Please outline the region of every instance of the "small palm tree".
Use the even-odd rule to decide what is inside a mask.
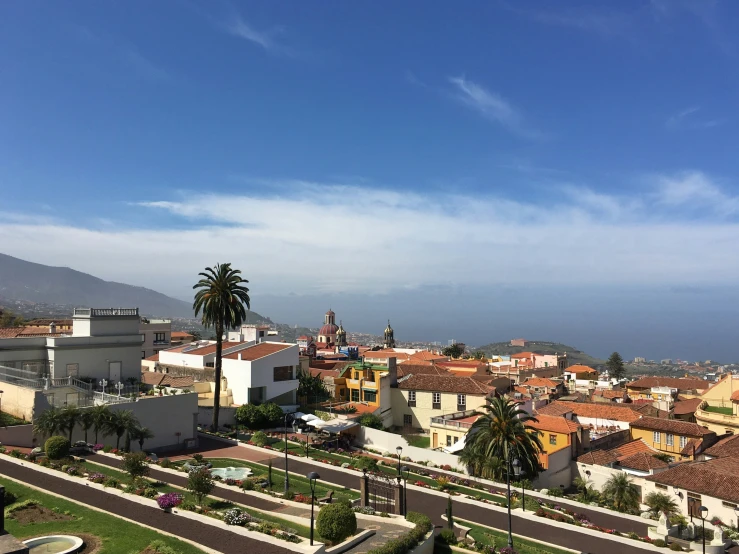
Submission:
[[[680,511],[679,507],[673,497],[667,494],[654,491],[651,492],[645,497],[644,502],[649,508],[653,515],[657,516],[662,513],[666,514],[668,518],[679,513]]]
[[[240,326],[246,319],[246,310],[250,308],[249,290],[244,284],[249,282],[242,278],[240,270],[232,269],[230,263],[216,264],[215,268],[206,267],[204,272],[198,273],[202,277],[192,288],[199,289],[195,294],[193,308],[197,317],[202,311],[202,324],[206,327],[215,327],[216,341],[214,403],[212,426],[214,432],[218,430],[220,403],[220,393],[222,369],[222,346],[224,330]]]
[[[87,444],[89,430],[94,426],[95,422],[93,412],[89,409],[85,409],[82,413],[80,417],[80,425],[84,432],[84,440]]]
[[[65,419],[60,409],[55,407],[51,407],[34,419],[33,426],[33,433],[42,437],[47,438],[65,431]]]
[[[70,444],[72,443],[73,433],[77,425],[81,418],[82,414],[81,410],[75,405],[69,405],[62,409],[62,415],[64,422],[64,430],[68,431]]]
[[[521,464],[522,473],[532,478],[538,476],[540,469],[538,454],[543,449],[537,430],[526,426],[526,423],[537,420],[512,401],[496,396],[486,408],[487,413],[479,418],[472,426],[468,434],[464,450],[469,449],[486,459],[497,458],[502,464],[496,471],[495,478],[499,478],[511,470],[510,465],[517,457]]]
[[[112,411],[111,414],[106,423],[106,427],[109,432],[117,436],[116,449],[120,449],[120,441],[124,434],[128,432],[127,442],[130,442],[130,431],[139,426],[138,420],[131,410],[121,410],[119,411]]]
[[[139,444],[141,452],[143,450],[144,441],[154,438],[154,434],[149,428],[145,427],[135,427],[130,433],[131,439],[137,441]]]
[[[93,423],[93,427],[95,435],[95,443],[98,444],[98,436],[101,431],[105,437],[107,435],[108,427],[107,423],[111,415],[111,411],[107,405],[102,404],[94,407],[89,410],[92,415]]]
[[[610,477],[603,486],[603,497],[613,505],[616,510],[623,512],[634,511],[638,508],[640,497],[639,489],[630,479],[626,473],[618,473]]]

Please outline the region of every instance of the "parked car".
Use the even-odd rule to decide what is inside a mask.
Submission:
[[[155,453],[151,452],[147,453],[146,454],[146,455],[151,461],[155,463],[159,460],[157,455]]]
[[[86,441],[77,441],[70,447],[70,453],[75,455],[92,454],[94,445],[84,442]]]
[[[29,454],[29,459],[34,460],[40,458],[46,457],[46,455],[42,447],[34,447]]]

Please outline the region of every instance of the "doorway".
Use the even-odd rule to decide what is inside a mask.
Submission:
[[[109,362],[109,384],[113,385],[119,382],[121,378],[121,368],[122,364],[119,360],[114,362]]]

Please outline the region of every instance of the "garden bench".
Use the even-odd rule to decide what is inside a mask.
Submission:
[[[334,494],[334,493],[332,490],[327,496],[323,498],[317,499],[318,503],[330,503],[332,502],[332,498]]]

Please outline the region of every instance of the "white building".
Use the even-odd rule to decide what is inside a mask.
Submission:
[[[142,337],[139,330],[140,320],[138,308],[74,308],[72,332],[67,331],[59,332],[54,324],[50,324],[48,332],[4,338],[0,334],[0,365],[35,372],[39,377],[48,376],[53,379],[70,378],[97,380],[106,379],[110,384],[140,377]]]
[[[141,360],[151,356],[162,350],[170,347],[172,335],[171,320],[167,319],[153,319],[141,318],[140,328],[140,332],[142,336],[141,353]]]
[[[232,331],[228,332],[226,337],[229,342],[250,342],[255,344],[262,342],[281,342],[282,340],[278,331],[270,329],[270,325],[260,324],[245,324],[237,331]]]

